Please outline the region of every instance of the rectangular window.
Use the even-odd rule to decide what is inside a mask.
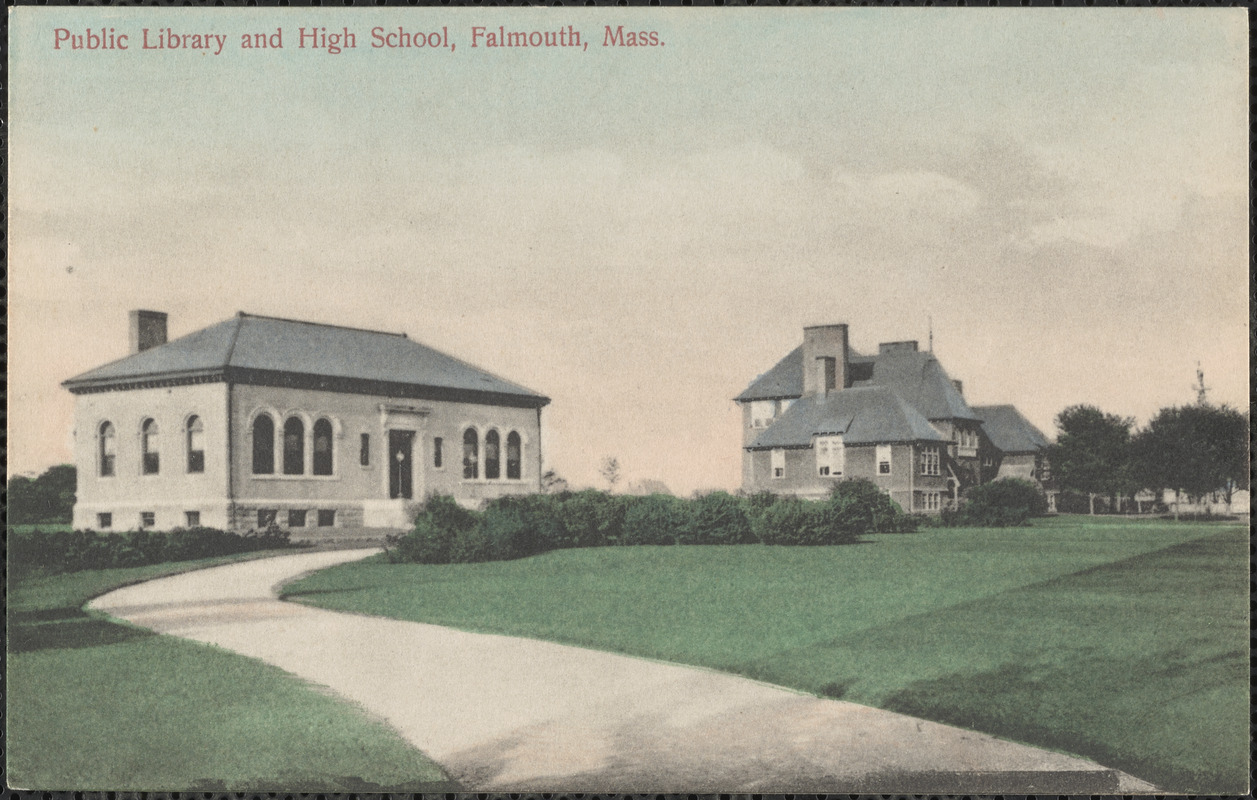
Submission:
[[[145,452],[142,458],[143,472],[145,475],[158,474],[159,472],[160,458],[158,453],[154,452]]]
[[[782,449],[773,449],[771,452],[771,474],[774,479],[784,478],[785,474],[785,451]]]
[[[98,524],[98,528],[103,529],[107,529],[112,527],[112,513],[97,513]]]
[[[891,445],[876,445],[877,474],[882,475],[890,475],[892,471],[892,449]]]
[[[155,526],[155,512],[147,511],[140,513],[140,520],[141,528],[151,528]]]
[[[922,510],[929,511],[936,511],[940,509],[941,505],[941,496],[939,492],[921,492]]]
[[[443,437],[434,437],[433,442],[433,464],[434,468],[439,469],[443,466]]]
[[[842,436],[828,436],[815,439],[815,449],[818,475],[828,477],[839,477],[843,474],[845,463],[845,451]]]
[[[360,437],[360,466],[370,466],[370,435],[367,433],[362,433]]]
[[[939,450],[937,446],[927,446],[922,448],[921,453],[921,475],[937,476],[940,475],[940,461]]]
[[[775,401],[751,401],[751,426],[754,428],[764,428],[770,425],[775,415],[777,405]]]
[[[288,527],[295,528],[305,527],[306,524],[307,510],[288,510]]]
[[[257,513],[257,523],[259,529],[264,529],[277,523],[278,510],[274,509],[259,509]]]
[[[336,511],[331,509],[320,509],[317,513],[317,522],[319,527],[331,527],[335,526],[336,515]]]
[[[192,528],[193,527],[199,527],[201,523],[201,515],[199,511],[185,511],[185,521],[186,527]]]

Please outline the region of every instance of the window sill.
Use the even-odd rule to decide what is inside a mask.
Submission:
[[[249,476],[254,480],[263,481],[318,481],[322,482],[329,481],[336,481],[342,478],[338,475],[332,475],[328,476],[320,475],[261,475],[253,474]]]

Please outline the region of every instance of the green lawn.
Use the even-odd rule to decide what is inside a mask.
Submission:
[[[39,790],[276,790],[363,792],[395,789],[455,791],[437,766],[390,729],[347,703],[331,697],[276,668],[212,647],[158,635],[84,612],[82,606],[92,597],[116,587],[201,566],[263,555],[249,554],[203,561],[24,578],[8,586],[7,711],[7,784]]]
[[[523,635],[721,669],[820,694],[880,706],[1090,757],[1177,792],[1238,794],[1246,789],[1248,742],[1247,530],[1240,526],[1061,517],[1020,530],[929,530],[918,534],[869,536],[864,544],[829,548],[713,547],[604,548],[555,552],[520,561],[448,566],[395,565],[376,560],[334,567],[288,587],[289,595],[324,607],[443,624],[463,629]]]

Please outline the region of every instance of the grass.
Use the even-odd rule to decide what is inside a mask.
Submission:
[[[252,553],[201,561],[24,578],[8,586],[7,727],[7,784],[41,790],[183,790],[216,791],[263,790],[363,792],[397,790],[456,790],[436,765],[387,727],[346,702],[327,695],[276,668],[213,647],[162,636],[83,611],[88,599],[122,585],[213,564],[268,555]]]
[[[1092,758],[1177,792],[1242,793],[1247,787],[1247,532],[1242,526],[1060,517],[1029,528],[932,530],[918,534],[869,536],[864,544],[831,548],[711,547],[605,548],[556,552],[520,561],[448,566],[396,565],[377,560],[338,566],[288,586],[289,595],[324,607],[545,639],[721,669],[816,693],[910,713]]]

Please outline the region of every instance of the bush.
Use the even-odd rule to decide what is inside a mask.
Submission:
[[[1039,488],[1028,481],[1012,478],[1007,478],[974,487],[969,491],[960,510],[944,516],[943,523],[979,527],[1014,527],[1024,525],[1030,516],[1040,516],[1046,514],[1047,502]]]
[[[595,490],[585,490],[580,492],[560,494],[556,497],[558,504],[556,514],[562,526],[562,547],[581,547],[600,546],[619,543],[623,533],[623,529],[628,503],[626,498]]]
[[[857,536],[864,533],[910,532],[916,530],[918,524],[914,518],[903,513],[900,507],[885,493],[872,482],[866,479],[848,479],[834,485],[828,502],[833,509],[835,525],[845,534]]]
[[[559,517],[554,499],[544,495],[526,495],[497,498],[480,515],[479,526],[490,547],[490,557],[496,561],[524,557],[565,546],[565,530]]]
[[[243,534],[204,527],[176,529],[166,533],[147,530],[103,534],[88,530],[64,531],[45,533],[37,530],[22,532],[10,529],[8,533],[9,563],[13,574],[18,575],[36,571],[52,574],[100,569],[140,566],[158,563],[192,560],[289,546],[287,532],[277,529],[259,534],[253,531]]]
[[[692,520],[689,503],[672,495],[655,494],[630,499],[625,514],[620,544],[631,545],[672,545],[689,536],[688,530]]]
[[[479,523],[479,515],[460,506],[452,497],[444,495],[434,495],[427,500],[422,511],[417,515],[413,529],[405,535],[389,537],[386,552],[388,559],[393,562],[448,563],[452,560],[452,547],[456,539],[464,535]]]
[[[739,544],[755,541],[744,502],[723,491],[717,491],[697,497],[691,504],[691,522],[677,541],[682,544]]]
[[[785,497],[763,510],[756,520],[755,533],[761,543],[772,545],[825,545],[838,543],[843,537],[833,524],[832,508],[829,504],[806,501],[791,497]]]

